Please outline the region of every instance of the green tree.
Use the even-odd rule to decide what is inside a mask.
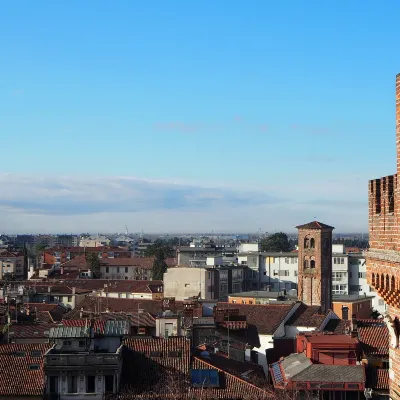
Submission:
[[[278,232],[267,237],[261,240],[260,247],[261,251],[268,252],[288,252],[292,249],[287,235],[282,232]]]
[[[171,245],[167,242],[161,239],[157,239],[155,242],[146,249],[145,255],[148,256],[154,257],[154,260],[152,268],[152,275],[153,279],[158,280],[163,280],[163,275],[167,270],[167,264],[165,258],[174,256],[175,252]]]
[[[86,260],[87,266],[90,271],[92,271],[94,278],[100,278],[101,275],[100,270],[100,266],[101,264],[98,256],[94,253],[90,253],[86,255]]]
[[[169,257],[173,257],[175,254],[175,252],[172,246],[167,242],[161,239],[156,239],[153,244],[149,245],[146,250],[145,253],[146,256],[153,256],[160,259],[164,259]]]
[[[168,268],[167,264],[164,259],[155,258],[153,263],[152,270],[152,276],[154,280],[163,280],[163,276],[165,272],[166,272]]]

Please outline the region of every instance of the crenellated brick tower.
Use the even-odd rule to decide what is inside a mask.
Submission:
[[[397,162],[397,173],[392,175],[369,181],[369,233],[370,249],[366,254],[368,283],[372,286],[387,304],[387,313],[384,318],[389,329],[391,342],[389,352],[390,357],[389,366],[390,388],[390,398],[400,400],[400,352],[399,345],[400,325],[399,321],[400,315],[400,193],[397,179],[400,171],[400,73],[396,77],[396,140]]]
[[[298,299],[304,303],[311,306],[321,306],[321,313],[326,313],[332,306],[332,232],[334,228],[328,225],[315,221],[296,227],[298,230]]]

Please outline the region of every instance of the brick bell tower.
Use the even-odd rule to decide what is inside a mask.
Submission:
[[[367,278],[368,282],[385,302],[387,306],[387,312],[384,318],[390,334],[389,361],[390,399],[400,400],[400,186],[397,181],[400,174],[400,74],[396,75],[396,141],[397,163],[397,174],[390,175],[369,181],[369,249],[366,253],[367,271]]]
[[[335,228],[317,221],[314,221],[303,225],[297,226],[298,232],[298,300],[310,306],[321,306],[321,313],[326,313],[332,306],[332,231]]]

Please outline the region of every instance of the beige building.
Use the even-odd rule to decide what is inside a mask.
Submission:
[[[24,279],[24,257],[22,253],[18,252],[12,252],[5,250],[0,250],[0,279],[3,279],[4,275],[9,273],[14,274],[17,279]]]
[[[104,236],[95,235],[97,236],[81,237],[81,238],[79,242],[79,247],[97,247],[110,246],[111,240]]]
[[[215,271],[209,271],[203,268],[187,267],[176,267],[174,268],[169,268],[167,272],[164,275],[164,297],[169,297],[174,298],[178,301],[182,301],[191,297],[199,297],[203,300],[218,300],[218,296],[216,292],[217,289],[215,279],[216,276]]]

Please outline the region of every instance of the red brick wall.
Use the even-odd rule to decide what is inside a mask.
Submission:
[[[397,163],[397,174],[392,175],[369,181],[369,223],[370,249],[367,255],[367,278],[369,282],[388,305],[388,313],[391,319],[400,318],[400,232],[399,228],[400,208],[400,188],[396,181],[400,171],[400,73],[396,77],[396,141]],[[390,371],[391,398],[400,400],[400,350],[391,346],[389,352],[391,366]]]
[[[332,231],[328,230],[312,229],[299,229],[298,236],[298,243],[299,247],[298,254],[298,297],[300,301],[313,306],[320,305],[324,313],[331,308],[332,298]],[[315,240],[315,248],[305,248],[305,238]],[[310,268],[311,260],[315,261],[315,268]],[[305,268],[304,261],[308,262],[308,268]]]

